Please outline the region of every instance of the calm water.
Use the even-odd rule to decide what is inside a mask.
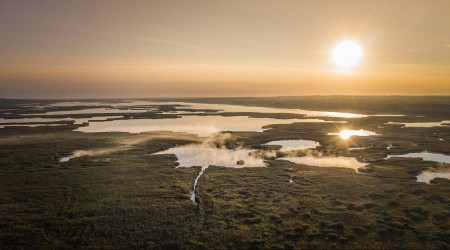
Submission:
[[[185,108],[201,110],[218,110],[221,112],[245,112],[268,113],[300,114],[312,117],[330,117],[353,118],[357,118],[368,117],[368,115],[363,114],[339,112],[319,111],[315,111],[299,109],[272,108],[266,107],[245,106],[239,105],[217,104],[190,103],[184,102],[167,102],[145,101],[129,101],[127,102],[88,102],[61,102],[52,104],[51,106],[62,106],[66,107],[70,106],[91,105],[91,106],[108,105],[115,107],[122,106],[129,106],[127,107],[135,106],[158,105],[183,105],[182,107],[178,107],[178,109],[185,109]],[[388,114],[373,115],[376,116],[393,116]]]
[[[212,165],[235,168],[254,167],[265,167],[266,165],[263,160],[263,159],[250,156],[250,154],[254,150],[242,149],[231,150],[224,148],[214,148],[204,144],[193,144],[185,146],[175,147],[155,154],[173,154],[177,156],[177,161],[180,165],[180,167],[185,167],[200,166],[201,170],[195,179],[191,196],[191,200],[195,203],[196,191],[197,184],[205,169]],[[241,164],[238,164],[239,160]]]
[[[1,125],[0,123],[0,129],[7,127],[13,127],[11,126],[20,127],[31,127],[48,126],[56,126],[65,125],[63,124],[22,124],[6,125]]]
[[[351,151],[364,150],[368,148],[366,147],[357,147],[355,148],[350,148],[347,150]]]
[[[277,145],[282,146],[280,150],[283,151],[300,150],[312,148],[315,148],[320,145],[319,143],[315,141],[305,140],[279,140],[275,141],[272,141],[262,145]]]
[[[339,132],[331,132],[326,135],[337,135],[341,137],[343,139],[348,139],[353,136],[371,136],[378,135],[377,133],[370,131],[362,129],[358,130],[354,130],[346,129]]]
[[[423,172],[417,176],[417,182],[422,182],[430,184],[430,181],[436,178],[441,178],[450,180],[450,171],[444,172],[437,172],[425,171]]]
[[[203,144],[191,144],[184,146],[171,148],[155,154],[174,154],[177,156],[178,162],[182,167],[188,167],[197,166],[206,167],[213,165],[236,168],[249,167],[261,167],[265,166],[263,159],[257,158],[250,156],[250,153],[255,150],[243,149],[235,149],[235,150],[223,148],[216,148]],[[241,160],[245,161],[244,162],[243,166],[236,163]]]
[[[324,157],[326,156],[320,157],[307,156],[303,157],[290,157],[280,158],[281,160],[285,160],[299,164],[322,167],[327,167],[348,168],[353,169],[358,172],[358,169],[368,165],[367,163],[363,163],[358,161],[353,157]]]
[[[449,126],[450,124],[450,120],[443,120],[445,121],[437,122],[389,122],[386,124],[398,124],[403,125],[406,127],[414,127],[418,128],[422,127],[425,128],[436,127]]]
[[[336,112],[318,111],[314,111],[298,109],[292,109],[274,108],[264,107],[246,106],[238,105],[216,104],[188,103],[182,102],[177,102],[173,104],[178,104],[187,106],[193,109],[200,109],[219,110],[223,112],[244,112],[267,113],[276,113],[293,114],[297,114],[309,116],[314,117],[331,117],[354,118],[358,118],[367,117],[367,115],[361,114],[350,113]]]
[[[71,121],[75,119],[71,118],[41,118],[35,117],[37,118],[18,118],[10,119],[0,118],[0,124],[13,123],[41,123],[50,122],[67,121]]]
[[[439,162],[450,163],[450,156],[448,155],[447,155],[436,153],[423,152],[421,153],[411,153],[400,155],[387,155],[389,156],[385,159],[388,159],[392,157],[397,157],[416,158],[421,158],[425,161],[432,161]]]
[[[210,136],[221,131],[249,131],[262,132],[264,126],[275,124],[290,124],[296,122],[326,122],[318,119],[284,119],[262,118],[250,118],[246,116],[220,116],[216,115],[206,116],[194,116],[182,116],[181,118],[167,119],[142,119],[120,120],[101,122],[92,122],[87,126],[78,128],[76,131],[87,132],[122,132],[137,133],[153,131],[164,131],[183,132],[195,134],[202,136]]]
[[[221,104],[211,104],[176,102],[136,101],[127,101],[123,102],[58,102],[46,106],[70,107],[73,106],[87,106],[91,107],[80,110],[64,111],[51,111],[40,114],[28,114],[33,116],[46,115],[64,115],[87,114],[124,113],[140,113],[150,111],[157,111],[156,106],[165,105],[175,105],[176,111],[162,112],[165,114],[173,114],[191,116],[192,114],[196,118],[188,118],[184,117],[180,120],[168,119],[161,120],[153,119],[132,120],[98,123],[93,122],[87,127],[79,128],[78,131],[87,132],[125,132],[136,133],[148,131],[168,130],[192,133],[202,135],[209,135],[221,131],[262,131],[262,127],[271,124],[283,124],[297,122],[322,122],[345,123],[347,121],[327,121],[320,119],[282,119],[260,118],[250,118],[242,116],[230,117],[220,117],[216,116],[205,118],[195,115],[217,110],[221,113],[226,112],[244,112],[298,114],[310,117],[360,118],[369,116],[364,114],[338,112],[320,111],[314,111],[298,109],[271,108]],[[65,118],[36,118],[35,122],[43,122],[66,121],[75,120],[76,125],[88,121],[88,120]],[[26,120],[22,119],[16,123],[32,122]],[[235,122],[240,124],[240,128],[236,125],[230,125]],[[44,106],[35,105],[35,108],[43,108]],[[98,107],[107,105],[111,108]],[[181,110],[183,109],[194,109],[191,111]],[[96,118],[97,121],[103,118]]]
[[[153,111],[157,109],[153,108],[149,108],[145,110],[137,109],[126,109],[106,108],[90,108],[86,109],[75,110],[61,111],[51,111],[43,113],[38,114],[32,113],[34,114],[25,114],[30,116],[34,115],[36,116],[43,115],[63,115],[84,114],[94,114],[115,113],[141,113],[149,111]]]
[[[49,126],[62,125],[60,124],[49,124],[53,122],[55,122],[53,123],[64,121],[74,121],[74,124],[80,124],[87,123],[90,121],[104,121],[108,119],[115,119],[124,117],[122,116],[97,116],[99,117],[93,116],[95,117],[87,118],[38,118],[40,117],[32,118],[22,118],[8,119],[0,118],[0,128],[2,128],[6,126],[26,126],[30,127],[43,126]],[[7,123],[16,123],[13,125],[4,125]],[[40,124],[23,124],[25,123],[42,123]]]
[[[421,158],[425,161],[432,161],[437,162],[450,163],[450,156],[442,154],[436,153],[422,152],[420,153],[411,153],[400,155],[389,155],[386,159],[393,157],[417,158]],[[424,171],[416,177],[418,182],[422,182],[430,184],[430,181],[434,179],[435,178],[439,178],[450,179],[450,171]]]

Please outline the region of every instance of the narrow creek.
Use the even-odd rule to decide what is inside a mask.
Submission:
[[[192,193],[190,197],[191,201],[196,205],[198,205],[196,199],[196,191],[198,183],[198,181],[203,174],[204,172],[207,168],[208,167],[202,167],[200,171],[194,181]]]
[[[196,194],[198,182],[206,169],[210,166],[221,166],[234,168],[255,167],[265,167],[266,165],[263,159],[254,157],[249,154],[255,150],[252,150],[239,148],[237,149],[217,148],[213,147],[207,143],[200,144],[191,144],[183,146],[171,148],[167,150],[156,153],[154,154],[174,154],[177,158],[180,165],[179,167],[186,167],[201,166],[201,170],[198,174],[194,181],[192,192],[190,198],[193,202],[193,203],[197,205]]]

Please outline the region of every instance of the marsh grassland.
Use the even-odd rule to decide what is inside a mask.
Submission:
[[[264,157],[265,166],[254,168],[233,168],[221,166],[209,166],[198,181],[195,205],[190,199],[194,181],[202,166],[178,166],[176,154],[154,154],[171,148],[205,141],[196,134],[152,131],[140,133],[112,132],[97,132],[87,133],[76,130],[90,126],[93,122],[77,124],[72,121],[53,122],[51,126],[6,126],[0,129],[0,248],[46,249],[51,248],[161,248],[173,249],[242,248],[290,249],[301,248],[424,248],[446,249],[450,247],[450,181],[442,178],[433,179],[430,184],[415,181],[422,171],[450,171],[450,164],[413,158],[385,157],[423,151],[450,155],[450,126],[422,127],[407,127],[387,122],[432,122],[450,120],[450,97],[282,97],[276,98],[240,98],[165,100],[175,102],[217,103],[277,108],[359,113],[369,115],[361,118],[329,117],[309,117],[333,122],[299,122],[265,125],[262,131],[223,131],[227,136],[220,140],[220,147],[229,149],[246,148],[262,155],[266,152],[276,152]],[[20,119],[35,114],[42,118],[66,118],[65,114],[43,115],[42,111],[63,111],[87,109],[89,105],[80,103],[68,107],[47,105],[56,101],[0,100],[1,118]],[[180,115],[173,111],[193,112],[191,107],[159,103],[155,104],[135,104],[127,111],[96,114],[74,114],[69,117],[84,118],[99,116],[120,116],[119,120],[140,119],[180,119]],[[286,155],[298,157],[307,156],[351,157],[368,164],[357,172],[349,168],[321,167],[298,164],[280,159]],[[199,115],[240,116],[280,119],[305,119],[305,115],[292,113],[224,112],[208,111]],[[296,139],[311,140],[320,143],[318,147],[287,152],[280,151],[280,146],[265,144],[271,141]],[[354,136],[347,140],[327,134],[344,129],[363,129],[376,132],[377,136]],[[60,162],[61,158],[81,151],[77,156],[66,162]],[[372,116],[375,114],[405,115],[401,116]],[[134,112],[139,109],[151,109],[147,112]],[[219,145],[217,141],[211,140],[210,145]],[[121,100],[108,101],[119,104]]]

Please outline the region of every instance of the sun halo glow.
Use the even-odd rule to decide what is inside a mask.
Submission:
[[[362,55],[362,49],[360,45],[356,41],[352,40],[344,40],[342,41],[341,41],[333,48],[331,57],[334,62],[337,66],[341,68],[348,69],[353,67],[357,65]]]

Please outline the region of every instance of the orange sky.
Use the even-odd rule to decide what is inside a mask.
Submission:
[[[402,94],[407,95],[450,94],[450,14],[450,0],[342,1],[257,0],[245,1],[212,1],[208,0],[172,1],[25,1],[4,0],[0,2],[0,97],[17,98],[62,98],[196,96],[254,96],[332,94]],[[359,65],[347,72],[338,69],[330,59],[331,50],[336,43],[345,38],[356,39],[363,48],[363,56]]]

